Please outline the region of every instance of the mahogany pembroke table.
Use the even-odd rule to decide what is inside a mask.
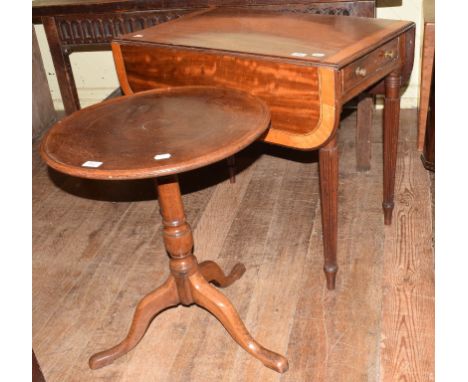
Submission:
[[[118,38],[111,43],[121,88],[128,94],[154,88],[194,85],[204,85],[234,88],[246,91],[264,100],[270,108],[272,121],[268,134],[262,139],[266,142],[302,150],[319,150],[319,161],[324,257],[324,267],[328,289],[334,289],[337,270],[338,162],[337,137],[341,111],[344,103],[384,80],[385,86],[383,154],[384,165],[383,178],[383,207],[385,224],[391,224],[394,201],[394,190],[402,74],[411,72],[413,62],[415,25],[411,22],[365,18],[294,13],[280,14],[272,11],[249,8],[216,8],[200,11],[154,27]]]

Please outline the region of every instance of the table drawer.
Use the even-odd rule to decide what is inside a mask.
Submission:
[[[367,80],[373,77],[379,72],[387,68],[396,62],[399,58],[399,43],[397,38],[396,38],[356,61],[355,61],[342,69],[342,87],[344,93],[363,83]]]

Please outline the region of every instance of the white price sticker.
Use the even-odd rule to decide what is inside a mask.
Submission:
[[[163,154],[158,154],[154,156],[154,159],[157,160],[169,159],[171,156],[171,154],[167,153]]]
[[[103,163],[104,162],[94,161],[86,161],[80,166],[85,167],[96,168],[100,167]]]
[[[299,52],[294,52],[290,54],[291,56],[296,57],[306,57],[307,55],[307,53]]]

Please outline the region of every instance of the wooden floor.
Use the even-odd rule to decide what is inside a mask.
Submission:
[[[236,185],[229,184],[226,165],[219,164],[180,176],[188,220],[194,229],[195,253],[199,260],[214,259],[227,269],[240,260],[248,269],[241,279],[224,291],[234,304],[255,338],[265,346],[288,357],[291,369],[281,376],[251,357],[232,340],[218,321],[203,309],[180,307],[165,311],[156,318],[137,348],[110,366],[92,372],[87,365],[88,356],[115,344],[126,334],[137,300],[164,281],[168,273],[168,259],[163,248],[159,211],[151,182],[100,182],[75,179],[47,170],[38,157],[37,142],[33,144],[33,347],[48,382],[89,381],[204,381],[434,381],[434,265],[430,175],[422,167],[416,147],[416,112],[403,111],[396,184],[396,203],[393,226],[384,227],[381,207],[382,181],[381,115],[377,113],[374,121],[372,170],[366,174],[355,171],[355,113],[345,119],[340,130],[339,267],[336,292],[326,291],[323,270],[319,193],[316,154],[297,152],[259,144],[245,150],[238,159],[240,169]]]

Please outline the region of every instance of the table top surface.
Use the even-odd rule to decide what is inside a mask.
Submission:
[[[343,16],[318,15],[299,13],[279,13],[274,11],[245,8],[214,8],[185,16],[150,28],[120,37],[117,41],[166,45],[267,56],[309,63],[316,65],[341,66],[370,51],[414,26],[413,22]]]
[[[57,170],[75,176],[96,179],[128,179],[151,178],[183,172],[210,164],[233,155],[250,144],[265,132],[270,122],[270,113],[264,102],[253,96],[241,91],[209,87],[182,87],[148,91],[103,102],[81,110],[61,120],[52,127],[42,141],[41,155],[48,165]]]

